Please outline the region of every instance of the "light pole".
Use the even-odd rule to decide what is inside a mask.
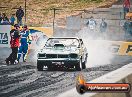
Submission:
[[[26,0],[25,1],[25,24],[26,22]]]
[[[61,10],[63,9],[61,9],[54,8],[50,10],[53,10],[53,34],[55,31],[55,20],[56,10]]]
[[[55,26],[54,28],[55,24],[55,16],[56,12],[55,14],[56,10],[57,9],[53,8],[54,13],[52,14],[54,14],[53,17],[53,32],[54,34]]]

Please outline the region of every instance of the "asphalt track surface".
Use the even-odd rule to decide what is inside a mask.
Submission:
[[[97,78],[105,74],[122,67],[123,66],[127,64],[132,62],[132,57],[130,56],[115,56],[111,59],[111,63],[109,64],[100,64],[96,65],[96,64],[91,64],[97,66],[95,67],[89,67],[84,70],[80,71],[82,72],[72,70],[68,71],[69,70],[64,70],[46,71],[48,70],[42,71],[37,71],[36,66],[36,62],[34,56],[35,58],[36,54],[32,53],[36,51],[31,51],[30,56],[31,56],[29,62],[24,63],[20,62],[19,64],[15,65],[6,65],[4,61],[7,56],[9,55],[10,51],[10,49],[8,48],[0,48],[0,97],[54,97],[61,93],[66,91],[70,89],[75,87],[75,82],[76,76],[80,73],[82,73],[85,77],[87,82],[88,81]],[[119,0],[118,4],[120,4],[122,1],[123,0]]]
[[[25,63],[21,62],[19,64],[15,65],[6,65],[4,62],[4,58],[9,54],[5,53],[5,51],[9,51],[9,48],[2,48],[1,47],[0,52],[2,56],[0,58],[0,97],[54,97],[61,93],[66,91],[70,89],[75,87],[75,82],[76,76],[80,73],[79,71],[69,70],[64,70],[46,71],[48,70],[42,71],[37,71],[36,66],[36,62],[30,61]],[[85,70],[81,71],[81,72],[85,77],[87,81],[89,81],[105,74],[112,71],[117,69],[131,62],[132,58],[129,56],[115,56],[111,62],[113,63],[109,64],[99,65],[95,67],[86,68]],[[33,58],[32,54],[31,55]]]

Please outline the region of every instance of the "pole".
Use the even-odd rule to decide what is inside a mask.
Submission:
[[[61,10],[63,9],[61,9],[54,8],[50,10],[53,10],[53,34],[55,31],[55,20],[56,10]]]
[[[55,24],[55,13],[56,9],[54,7],[53,11],[54,11],[53,15],[54,13],[53,20],[53,32],[54,34],[55,26],[54,28]]]
[[[25,1],[25,24],[26,22],[26,0]]]

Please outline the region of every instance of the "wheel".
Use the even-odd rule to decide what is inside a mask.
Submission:
[[[42,64],[39,62],[37,62],[37,67],[38,71],[43,71],[43,64]]]
[[[85,60],[82,64],[82,69],[86,69],[87,57],[88,54],[86,54]]]
[[[87,63],[88,53],[87,53],[85,57],[85,65]]]
[[[79,66],[82,66],[82,62],[81,58],[78,64],[77,62],[77,66],[76,64],[75,68],[77,71],[81,71],[81,67]]]
[[[86,63],[85,60],[82,64],[82,69],[86,69]]]

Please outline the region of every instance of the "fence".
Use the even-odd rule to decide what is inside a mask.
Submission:
[[[26,16],[26,20],[28,25],[31,26],[49,26],[53,27],[54,32],[54,36],[63,36],[62,33],[65,36],[75,36],[75,32],[76,33],[81,30],[85,27],[87,27],[86,24],[89,18],[89,17],[93,16],[95,19],[97,23],[97,33],[99,33],[99,26],[102,18],[104,18],[108,25],[107,32],[106,32],[108,37],[107,38],[107,39],[114,40],[131,40],[131,36],[126,34],[123,29],[124,21],[125,23],[124,17],[123,8],[118,8],[114,6],[115,7],[107,8],[100,8],[89,10],[72,10],[65,8],[56,8],[58,9],[51,8],[47,9],[43,8],[35,8],[37,9],[30,8],[29,3],[27,3]],[[11,13],[15,13],[18,7],[21,6],[23,7],[21,8],[25,8],[24,3],[25,5],[24,1],[22,2],[15,7],[17,8],[12,8],[6,7],[0,8],[0,12],[7,12],[9,17]],[[24,23],[24,18],[23,21]],[[74,14],[76,15],[73,15]]]
[[[96,29],[96,36],[93,37],[100,36],[100,25],[102,18],[105,18],[105,20],[108,26],[107,29],[106,34],[107,34],[105,39],[112,40],[125,41],[123,40],[127,41],[131,41],[132,39],[130,34],[124,31],[124,27],[123,26],[126,20],[124,19],[124,15],[123,8],[116,8],[112,7],[110,8],[99,8],[92,10],[80,10],[80,13],[82,13],[75,16],[71,16],[67,18],[66,19],[66,29],[73,29],[73,31],[76,29],[80,30],[79,33],[82,34],[88,38],[89,35],[91,35],[91,33],[94,33],[88,29],[86,29],[87,25],[86,24],[91,16],[93,16],[97,24]],[[66,30],[65,32],[67,32]],[[71,36],[73,36],[72,34]],[[72,30],[71,31],[72,33]]]

